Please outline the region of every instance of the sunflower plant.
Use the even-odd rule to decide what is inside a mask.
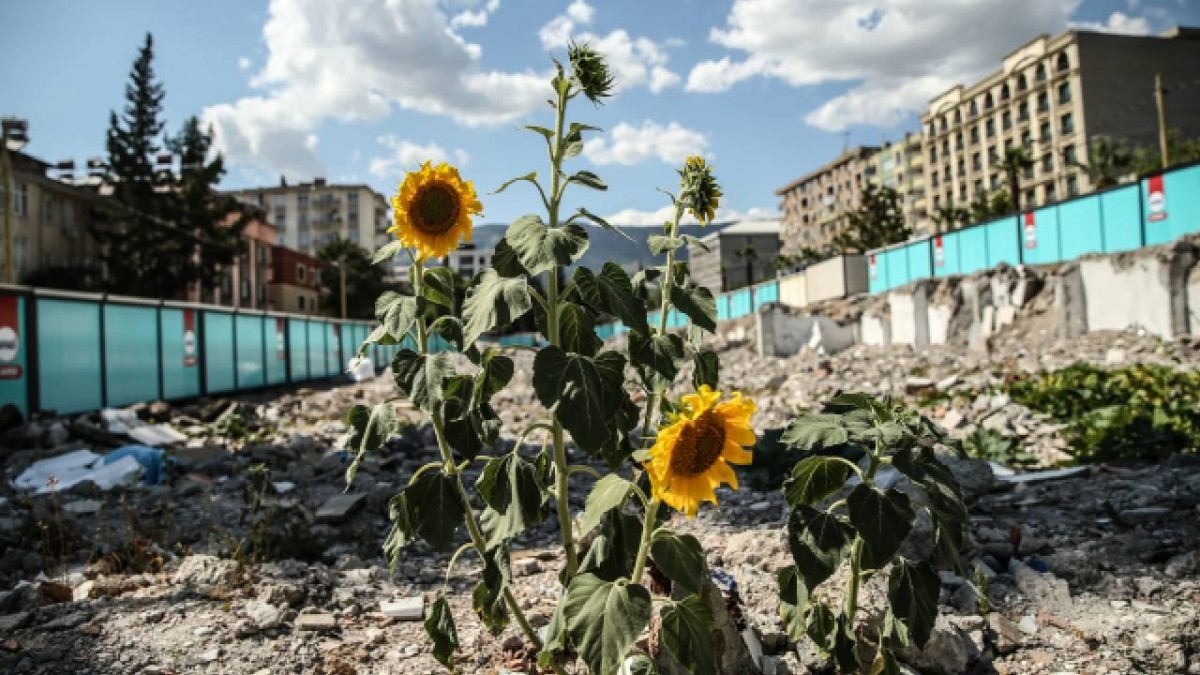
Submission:
[[[670,508],[694,517],[702,502],[716,503],[718,485],[738,486],[733,466],[751,462],[753,400],[718,391],[719,358],[703,348],[703,335],[716,329],[716,305],[712,292],[696,283],[676,253],[695,239],[680,233],[680,222],[688,213],[702,224],[711,221],[723,195],[708,161],[691,156],[679,170],[679,190],[669,193],[673,216],[646,243],[663,264],[630,276],[618,263],[606,262],[596,271],[578,263],[590,243],[589,225],[625,235],[589,209],[563,210],[567,190],[607,190],[604,180],[589,170],[568,171],[567,162],[582,152],[584,136],[600,129],[567,119],[570,104],[582,97],[597,105],[613,94],[614,80],[603,56],[587,45],[570,44],[566,67],[555,60],[552,88],[553,127],[526,126],[544,142],[550,168],[544,177],[533,171],[502,184],[496,193],[525,182],[535,190],[543,212],[516,218],[497,245],[492,264],[461,290],[452,271],[435,263],[471,236],[472,218],[483,211],[473,185],[448,164],[426,164],[406,176],[393,200],[396,239],[378,250],[376,263],[408,254],[413,293],[384,293],[375,306],[379,324],[363,344],[401,345],[390,367],[400,393],[428,416],[437,440],[440,459],[419,468],[388,505],[392,526],[384,546],[394,568],[407,546],[419,540],[438,551],[452,552],[445,579],[463,554],[475,553],[484,563],[471,603],[483,625],[497,634],[514,621],[538,656],[538,666],[561,674],[582,662],[589,673],[610,675],[624,666],[636,672],[654,672],[650,655],[633,653],[635,641],[658,612],[660,659],[668,658],[693,673],[715,673],[711,612],[699,595],[709,581],[699,540],[668,528]],[[562,538],[561,596],[547,626],[535,631],[516,599],[509,562],[519,534],[552,518]],[[532,386],[546,414],[527,426],[507,431],[516,443],[500,443],[503,425],[490,400],[511,382],[516,368],[513,350],[532,349]],[[354,460],[346,475],[350,482],[364,455],[378,448],[397,427],[393,398],[373,406],[357,405],[347,415]],[[443,588],[424,621],[437,660],[453,669],[459,645],[456,624]],[[504,346],[487,337],[532,313],[542,339],[539,347]],[[611,317],[629,329],[625,347],[602,341],[596,323]],[[583,512],[573,513],[567,496],[571,481],[591,481]],[[686,317],[686,328],[673,332],[668,329],[670,316]],[[652,569],[657,582],[658,598],[644,581]],[[687,361],[693,364],[690,382],[678,381]],[[649,306],[649,285],[658,289],[656,306]],[[468,468],[479,475],[471,486],[463,478]]]

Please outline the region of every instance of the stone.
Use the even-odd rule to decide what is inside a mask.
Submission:
[[[519,558],[512,561],[512,572],[513,576],[518,577],[529,576],[541,572],[542,568],[540,562],[537,558],[529,557],[524,558]]]
[[[257,630],[264,630],[276,627],[281,623],[283,616],[282,611],[277,607],[269,603],[258,600],[253,600],[248,603],[244,609],[246,615]]]
[[[980,655],[968,632],[952,624],[945,615],[939,615],[927,643],[921,650],[914,646],[897,651],[898,659],[924,673],[939,675],[957,675],[965,672],[970,661]]]
[[[936,390],[940,392],[945,392],[957,385],[961,381],[958,375],[950,375],[936,382]]]
[[[219,590],[230,586],[236,581],[238,572],[237,563],[214,556],[201,554],[185,557],[175,575],[175,583],[195,587],[203,591]]]
[[[29,611],[16,612],[18,613],[4,615],[0,616],[0,634],[10,633],[28,625],[34,614]]]
[[[1032,615],[1024,615],[1017,625],[1017,628],[1026,635],[1035,635],[1038,631],[1039,627],[1036,618]]]
[[[1165,507],[1142,507],[1119,511],[1119,519],[1124,523],[1129,525],[1142,524],[1157,520],[1172,513],[1172,509]]]
[[[336,630],[337,628],[337,619],[332,614],[324,613],[309,613],[298,615],[295,620],[294,625],[297,630],[304,631],[326,632]]]
[[[318,509],[315,515],[317,522],[331,524],[337,524],[344,523],[355,511],[361,507],[368,495],[364,493],[352,493],[350,494],[338,494],[326,500]]]
[[[381,602],[380,609],[384,615],[392,619],[402,621],[421,621],[424,617],[424,596],[417,595],[398,600]]]
[[[1011,653],[1020,647],[1024,639],[1022,631],[1012,622],[1000,614],[993,612],[986,617],[988,625],[994,637],[995,644],[998,654],[1005,655]]]
[[[955,409],[948,410],[942,419],[942,426],[948,430],[954,430],[960,427],[964,420],[964,415]]]

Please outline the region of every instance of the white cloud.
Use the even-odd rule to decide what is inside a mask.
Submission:
[[[775,78],[795,87],[832,83],[849,83],[852,88],[808,114],[808,122],[826,130],[842,130],[853,124],[892,126],[926,105],[930,98],[958,83],[970,82],[998,68],[1002,57],[1037,34],[1062,30],[1082,0],[847,0],[835,3],[824,0],[735,0],[724,27],[712,30],[709,40],[735,53],[697,64],[687,77],[687,90],[717,93],[751,77]]]
[[[251,60],[247,57],[242,56],[238,60],[238,65],[239,69],[244,71],[250,69],[252,65]]]
[[[1077,29],[1136,36],[1147,35],[1151,33],[1150,21],[1143,17],[1134,17],[1119,11],[1114,11],[1105,22],[1072,22],[1069,27]]]
[[[467,10],[455,15],[451,20],[450,24],[452,28],[473,27],[481,27],[486,26],[489,14],[485,10],[471,11]]]
[[[416,169],[426,161],[437,163],[445,161],[453,154],[455,163],[461,166],[469,163],[469,155],[465,150],[457,149],[450,153],[434,142],[422,145],[401,139],[391,134],[378,137],[377,142],[389,151],[388,156],[378,156],[371,159],[369,166],[370,174],[380,178],[396,177],[406,171]]]
[[[673,218],[674,208],[670,204],[658,209],[645,211],[634,209],[625,209],[605,217],[612,224],[625,227],[659,226]],[[734,209],[718,208],[714,218],[714,222],[726,222],[748,220],[776,219],[781,216],[776,209],[764,207],[753,207],[745,211]],[[684,224],[693,224],[697,222],[692,216],[686,214],[680,221]]]
[[[632,165],[654,158],[669,164],[680,164],[690,155],[706,155],[710,143],[703,133],[687,128],[673,121],[664,126],[651,120],[647,120],[637,126],[622,121],[607,134],[584,141],[583,155],[597,165],[615,164]]]
[[[325,120],[372,120],[384,117],[397,107],[445,116],[469,126],[507,123],[538,108],[544,100],[547,74],[530,71],[508,72],[485,69],[481,63],[482,49],[457,35],[441,4],[434,0],[272,0],[263,33],[268,53],[265,65],[250,80],[263,93],[207,107],[203,115],[215,126],[217,147],[234,162],[257,163],[304,179],[322,166],[315,152],[315,131]],[[490,0],[483,8],[492,12],[499,4]]]
[[[538,36],[544,48],[549,50],[562,48],[570,39],[588,43],[606,56],[615,76],[617,89],[645,86],[653,93],[658,93],[665,88],[678,85],[683,79],[667,67],[669,58],[665,46],[645,37],[632,37],[625,29],[617,29],[603,36],[581,30],[582,26],[590,24],[594,17],[594,7],[581,0],[574,0],[563,15],[555,16],[540,28]]]

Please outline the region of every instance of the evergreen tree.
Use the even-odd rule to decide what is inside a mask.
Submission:
[[[848,214],[849,222],[845,228],[834,237],[833,244],[843,252],[863,252],[907,240],[911,234],[911,229],[906,223],[901,209],[899,195],[896,190],[886,186],[880,187],[869,182],[863,189],[859,207]]]

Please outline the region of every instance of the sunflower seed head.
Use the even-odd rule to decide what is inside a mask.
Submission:
[[[683,168],[679,171],[681,192],[679,198],[685,209],[689,212],[702,224],[711,222],[719,205],[719,201],[723,194],[712,171],[712,167],[701,156],[689,156]]]
[[[615,81],[607,63],[603,56],[586,43],[582,44],[571,43],[568,47],[568,55],[574,78],[583,93],[595,104],[601,103],[601,99],[611,96],[613,92]]]

